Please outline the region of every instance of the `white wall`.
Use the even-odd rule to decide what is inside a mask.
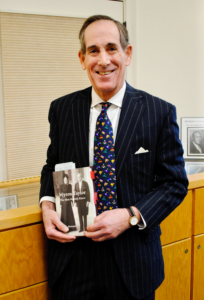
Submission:
[[[6,144],[5,135],[4,116],[4,111],[3,107],[4,107],[3,101],[2,84],[2,75],[1,58],[0,60],[0,181],[5,181],[7,178],[7,173],[6,154]],[[1,57],[1,47],[0,49],[0,59]]]
[[[203,86],[204,70],[204,17],[204,1],[202,0],[138,0],[126,0],[127,6],[126,13],[127,25],[134,48],[134,62],[128,73],[128,80],[136,87],[152,94],[160,97],[176,105],[177,109],[178,122],[180,125],[180,117],[204,117],[204,90]]]
[[[39,14],[48,15],[61,16],[84,17],[82,18],[88,17],[95,14],[107,14],[116,19],[122,22],[123,18],[123,2],[116,2],[104,0],[0,0],[0,10],[4,12]]]

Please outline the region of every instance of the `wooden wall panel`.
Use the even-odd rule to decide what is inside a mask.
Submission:
[[[190,300],[190,291],[191,269],[191,238],[190,238],[183,241],[174,243],[170,245],[164,246],[162,247],[163,252],[165,267],[165,279],[161,286],[156,290],[156,296],[155,300],[176,300],[174,299],[183,300]]]
[[[197,236],[194,239],[194,259],[193,263],[194,267],[193,278],[193,299],[191,300],[203,300],[204,298],[204,234]]]
[[[164,245],[177,241],[188,238],[191,236],[192,232],[192,191],[189,191],[186,197],[182,203],[161,223],[161,232],[162,230],[161,241],[162,245]]]
[[[42,222],[42,213],[40,209],[38,204],[36,205],[28,206],[15,209],[12,209],[4,211],[0,211],[0,231],[4,231],[7,229],[11,229],[16,228],[18,227],[32,224]]]
[[[17,291],[6,294],[0,296],[0,300],[51,300],[50,290],[49,290],[47,282],[43,282],[43,283],[38,284],[27,288],[21,289]]]
[[[195,189],[195,216],[194,231],[194,235],[196,235],[204,233],[204,220],[203,216],[204,212],[204,188],[199,188],[201,189]]]
[[[38,283],[42,282],[47,280],[47,248],[46,246],[47,242],[44,230],[43,224],[35,224],[37,225],[28,226],[16,229],[5,231],[0,233],[0,264],[1,268],[0,277],[0,294],[15,290]]]

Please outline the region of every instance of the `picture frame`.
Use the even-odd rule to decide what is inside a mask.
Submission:
[[[184,152],[184,159],[187,160],[185,159],[193,160],[204,159],[204,117],[184,117],[182,118],[181,119],[181,141],[183,146]]]
[[[185,162],[185,167],[187,175],[190,175],[204,172],[204,162],[199,162],[191,161],[187,161],[189,162]]]
[[[0,211],[16,208],[18,208],[18,204],[17,195],[8,195],[10,196],[6,196],[0,197]]]

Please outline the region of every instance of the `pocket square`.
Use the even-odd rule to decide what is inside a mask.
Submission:
[[[147,152],[149,152],[149,150],[145,150],[144,148],[140,147],[138,151],[135,152],[135,154],[139,154]]]

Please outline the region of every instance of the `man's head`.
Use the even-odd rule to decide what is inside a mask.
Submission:
[[[66,174],[64,174],[63,177],[64,183],[67,184],[69,180],[69,176]]]
[[[132,47],[128,41],[128,34],[126,28],[120,23],[106,16],[102,16],[94,16],[87,19],[82,27],[79,36],[81,43],[81,49],[79,52],[80,61],[83,69],[87,69],[87,72],[92,85],[96,93],[105,101],[109,100],[113,96],[122,88],[125,78],[125,68],[131,63]]]
[[[77,176],[78,182],[81,182],[82,181],[82,177],[81,173],[78,173]]]
[[[193,131],[192,137],[193,141],[197,144],[199,145],[201,142],[202,136],[201,138],[201,133],[199,131],[195,131],[194,133]]]

